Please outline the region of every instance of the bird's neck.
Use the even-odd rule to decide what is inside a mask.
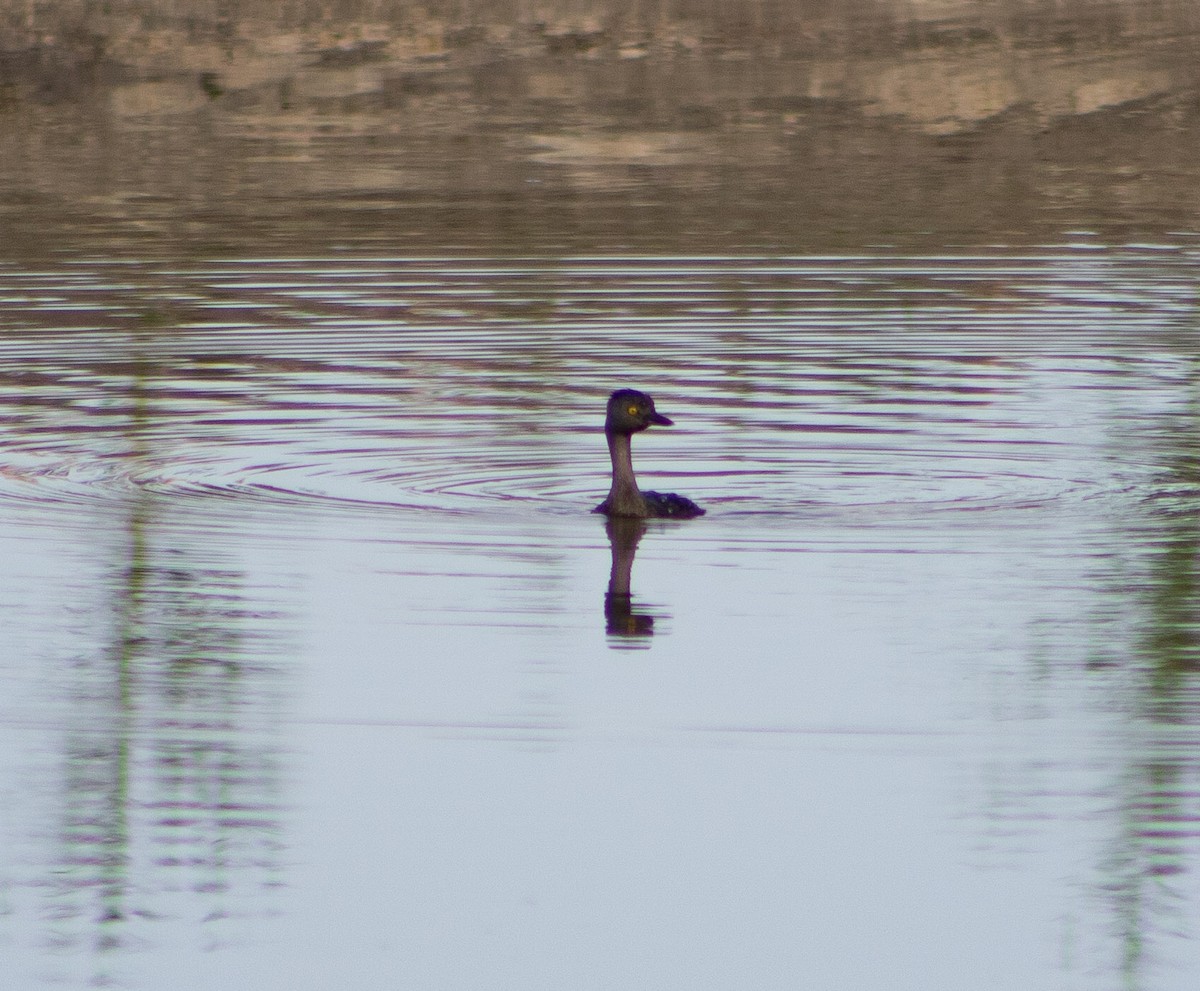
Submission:
[[[612,464],[612,484],[607,501],[614,510],[632,515],[640,515],[644,507],[644,500],[638,488],[632,463],[631,442],[631,434],[606,432]]]

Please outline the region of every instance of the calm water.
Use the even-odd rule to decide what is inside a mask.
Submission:
[[[0,947],[15,987],[251,987],[637,988],[1190,989],[1200,968],[1200,354],[1196,339],[1200,243],[1180,234],[1153,244],[1113,244],[1083,232],[1038,248],[816,256],[403,257],[363,253],[185,262],[76,255],[0,269]],[[638,436],[634,456],[645,485],[687,493],[709,509],[701,520],[612,529],[588,511],[608,489],[602,418],[607,391],[628,384],[649,391],[677,425]],[[610,578],[629,568],[632,603],[604,605]]]

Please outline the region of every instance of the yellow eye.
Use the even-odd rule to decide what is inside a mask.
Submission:
[[[632,416],[638,413],[638,406],[629,406],[628,409],[628,414]]]

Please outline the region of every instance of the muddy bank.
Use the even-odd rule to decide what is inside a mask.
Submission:
[[[745,247],[796,248],[923,236],[1034,238],[1078,225],[1136,231],[1188,226],[1196,216],[1200,135],[1200,53],[1194,8],[1185,3],[887,3],[629,3],[394,4],[115,4],[3,5],[0,35],[0,213],[14,238],[40,245],[81,225],[110,225],[115,237],[223,245],[233,229],[252,239],[298,223],[314,237],[343,236],[357,243],[453,246],[481,236],[518,247],[557,236],[573,245],[716,243]]]
[[[642,2],[426,3],[163,3],[0,5],[0,80],[6,105],[97,101],[126,116],[193,112],[205,107],[235,113],[328,109],[335,100],[352,112],[385,111],[430,96],[450,97],[462,112],[493,109],[494,101],[558,102],[585,113],[610,109],[588,105],[590,67],[608,62],[637,61],[648,68],[641,99],[676,104],[682,112],[715,111],[732,81],[750,98],[782,105],[849,104],[869,115],[899,116],[926,130],[954,131],[1021,106],[1050,117],[1082,113],[1195,87],[1200,79],[1200,13],[1184,2],[969,3],[952,0],[816,2]]]

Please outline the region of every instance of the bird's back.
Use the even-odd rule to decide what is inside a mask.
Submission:
[[[686,497],[673,493],[660,493],[652,491],[641,492],[646,501],[650,516],[656,518],[666,518],[685,519],[697,517],[704,514],[705,510]]]

